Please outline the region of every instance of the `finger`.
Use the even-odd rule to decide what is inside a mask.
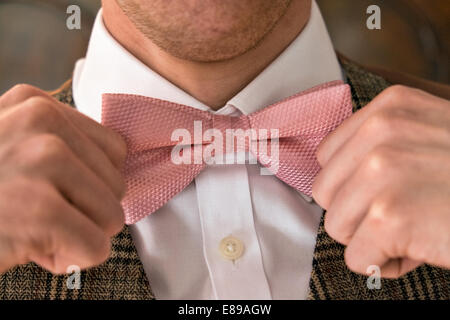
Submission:
[[[368,178],[361,176],[358,172],[349,179],[339,191],[326,212],[325,217],[324,226],[327,233],[335,240],[342,244],[347,245],[367,213],[374,199],[379,193],[380,189],[384,188],[387,183],[380,183],[380,180],[365,180]]]
[[[57,110],[61,111],[74,125],[105,152],[117,168],[121,169],[124,163],[126,155],[126,146],[122,137],[110,129],[105,127],[77,111],[73,108],[62,103],[50,96],[45,92],[37,88],[27,85],[17,85],[6,93],[0,99],[0,110],[4,111],[28,100],[34,97],[40,97],[46,99],[50,105],[55,106]],[[45,102],[41,100],[36,107]],[[33,103],[37,101],[31,101]]]
[[[409,113],[400,109],[394,110],[385,110],[378,113],[366,121],[358,130],[356,134],[348,139],[333,155],[326,163],[314,182],[313,195],[317,202],[327,209],[335,195],[341,187],[345,180],[349,178],[366,156],[375,149],[383,144],[396,145],[403,149],[405,145],[430,145],[449,147],[448,133],[433,124],[426,123],[424,117]],[[416,134],[420,132],[423,134]]]
[[[26,154],[21,158],[28,159],[24,164],[20,163],[30,176],[35,176],[44,179],[50,180],[77,209],[85,214],[104,230],[107,235],[111,236],[117,233],[122,229],[124,222],[123,210],[119,201],[105,184],[83,163],[76,156],[64,142],[55,136],[51,135],[44,135],[31,138],[27,142]],[[34,159],[34,163],[29,167],[30,159]]]
[[[85,135],[82,131],[66,118],[61,116],[59,111],[48,101],[44,98],[39,97],[26,100],[20,107],[16,106],[3,118],[5,125],[0,128],[0,136],[11,144],[18,144],[34,135],[49,134],[53,134],[63,139],[76,155],[100,177],[111,189],[115,195],[119,198],[123,196],[125,189],[125,185],[120,171],[113,164],[102,149]],[[37,99],[44,100],[39,102],[34,101]]]
[[[345,261],[350,270],[357,273],[364,274],[373,269],[374,266],[379,268],[381,277],[386,278],[397,278],[411,271],[424,263],[406,258],[393,257],[388,254],[384,248],[378,245],[382,244],[386,241],[379,241],[383,234],[372,232],[375,230],[365,219],[347,247],[344,254]],[[394,241],[394,239],[389,239],[390,241]]]
[[[367,119],[381,110],[388,109],[394,109],[402,107],[412,110],[419,109],[429,110],[434,106],[438,104],[448,106],[449,101],[428,94],[420,90],[401,86],[391,86],[376,97],[366,106],[347,119],[335,130],[322,141],[318,148],[317,155],[318,160],[321,165],[325,165],[332,156],[350,137],[354,136],[356,132]]]
[[[325,227],[330,236],[337,241],[344,244],[348,244],[377,196],[379,197],[383,190],[394,188],[392,182],[398,183],[397,178],[398,172],[395,168],[395,164],[386,165],[387,159],[392,157],[397,162],[397,151],[394,149],[380,148],[373,152],[362,162],[351,176],[345,180],[341,187],[336,192],[336,193],[326,205],[327,211],[325,219]],[[319,194],[325,192],[320,189]],[[319,188],[324,188],[320,185]]]
[[[348,268],[354,272],[364,274],[374,266],[380,268],[388,262],[392,257],[388,256],[380,245],[382,242],[380,238],[384,233],[378,233],[374,230],[371,219],[364,219],[345,250],[344,257]]]
[[[445,174],[431,183],[410,174],[408,180],[392,178],[397,184],[385,189],[376,196],[376,201],[372,201],[370,207],[354,233],[348,245],[350,264],[357,264],[352,268],[361,272],[364,265],[368,263],[378,265],[384,272],[384,277],[396,277],[409,271],[422,262],[448,268],[450,264],[450,255],[447,254],[449,245],[448,236],[448,213],[444,210],[445,202],[448,198],[448,178]],[[421,172],[426,176],[437,176],[443,168],[446,173],[446,163],[437,163],[439,168],[432,168],[429,172],[426,165],[421,167],[411,164],[411,172]],[[386,261],[377,261],[378,256],[387,257]],[[364,262],[355,263],[356,259],[360,259]],[[376,253],[366,252],[374,249]],[[417,261],[416,265],[410,261]]]
[[[365,274],[375,266],[381,270],[381,276],[387,278],[396,278],[405,274],[420,265],[421,261],[408,258],[406,248],[410,248],[411,234],[415,236],[416,231],[405,227],[407,221],[404,210],[411,211],[411,207],[399,202],[398,199],[403,199],[407,198],[397,195],[393,195],[392,192],[386,192],[380,195],[380,199],[386,199],[373,204],[356,229],[349,242],[344,255],[347,266],[353,271],[358,273]]]
[[[4,93],[0,98],[0,111],[4,111],[13,106],[22,102],[34,96],[43,96],[44,92],[30,85],[26,84],[18,84],[13,87]]]
[[[110,189],[118,199],[122,198],[125,192],[125,183],[121,172],[98,146],[89,139],[76,127],[69,123],[65,128],[59,131],[63,139],[77,156],[81,160],[90,168],[92,172],[99,176]]]
[[[354,172],[338,189],[329,204],[325,219],[325,227],[330,236],[339,242],[344,244],[348,243],[371,207],[383,201],[388,194],[406,198],[410,197],[408,191],[423,188],[423,183],[414,182],[417,171],[429,176],[443,175],[439,172],[446,169],[446,157],[437,149],[424,145],[416,145],[404,144],[400,146],[380,146],[367,155]],[[432,159],[439,161],[437,166],[433,167],[428,166]],[[418,183],[417,188],[413,188],[412,183]],[[414,199],[419,199],[416,195]],[[404,189],[406,184],[408,188]]]
[[[396,258],[390,260],[381,267],[380,271],[381,277],[394,279],[402,276],[415,269],[423,264],[423,262],[419,261],[412,260],[407,258]]]
[[[117,168],[122,169],[125,162],[127,150],[126,144],[123,138],[119,134],[108,128],[103,126],[72,108],[68,106],[61,104],[61,108],[74,124],[103,150],[108,156]]]
[[[40,234],[36,237],[46,243],[37,243],[28,255],[30,260],[40,265],[51,272],[59,274],[66,273],[68,266],[77,265],[82,269],[94,266],[100,264],[108,258],[110,251],[110,239],[95,223],[63,199],[56,189],[54,189],[52,199],[52,204],[47,208],[57,213],[50,216],[50,219],[35,227]]]

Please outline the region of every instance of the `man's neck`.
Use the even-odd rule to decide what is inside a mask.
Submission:
[[[103,19],[108,30],[114,38],[132,54],[153,70],[203,103],[217,110],[240,91],[266,67],[296,38],[308,21],[310,14],[310,2],[293,0],[286,13],[272,30],[257,47],[240,56],[225,61],[215,62],[196,62],[183,60],[170,55],[158,47],[138,30],[114,1],[103,1]]]

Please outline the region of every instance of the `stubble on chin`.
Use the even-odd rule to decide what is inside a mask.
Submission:
[[[119,5],[138,30],[159,47],[171,55],[185,60],[203,62],[208,62],[228,60],[241,55],[255,48],[270,32],[286,12],[292,0],[275,0],[271,1],[261,0],[236,1],[210,0],[195,1],[167,0],[153,0],[149,1],[137,0],[116,0]]]

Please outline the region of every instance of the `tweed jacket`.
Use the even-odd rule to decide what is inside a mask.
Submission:
[[[53,275],[33,263],[17,266],[0,276],[0,299],[154,299],[150,284],[147,278],[135,248],[128,228],[124,227],[122,231],[112,239],[112,250],[110,258],[101,265],[81,272],[80,289],[70,289],[67,285],[68,275]],[[450,271],[426,265],[420,267],[398,279],[393,280],[381,279],[381,289],[368,289],[366,276],[355,274],[348,269],[344,261],[344,247],[329,237],[323,227],[323,217],[318,230],[311,277],[309,299],[439,299],[446,300],[450,299]],[[354,112],[363,107],[390,84],[387,80],[341,57],[341,64],[346,72],[347,80],[351,88]],[[70,82],[54,93],[55,98],[74,107]]]

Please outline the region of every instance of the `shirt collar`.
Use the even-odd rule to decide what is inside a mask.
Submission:
[[[155,72],[141,62],[116,41],[109,33],[104,25],[102,17],[102,10],[100,10],[95,21],[86,57],[77,61],[74,72],[73,83],[73,97],[78,110],[97,121],[101,122],[101,97],[103,93],[120,93],[135,94],[152,97],[190,106],[203,110],[211,109]],[[245,114],[249,114],[290,96],[319,84],[330,81],[344,79],[334,50],[324,22],[317,4],[313,0],[310,19],[307,24],[299,35],[270,65],[224,106],[236,108]]]

